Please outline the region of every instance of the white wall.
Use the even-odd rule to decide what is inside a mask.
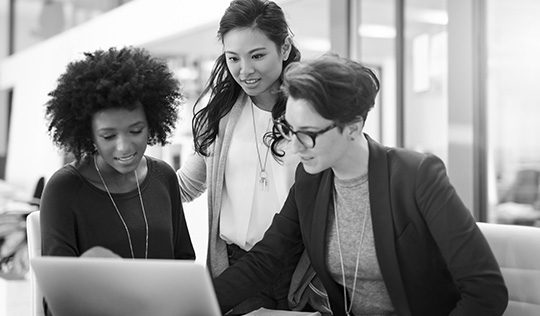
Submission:
[[[47,95],[54,87],[57,79],[69,62],[81,57],[81,53],[101,48],[105,49],[111,46],[140,45],[163,38],[167,38],[180,33],[188,33],[200,26],[210,23],[216,24],[230,1],[225,0],[208,0],[202,1],[180,0],[140,0],[131,2],[68,31],[14,55],[1,60],[0,65],[0,90],[14,88],[10,134],[6,172],[6,180],[21,189],[32,192],[39,176],[48,177],[62,165],[62,157],[46,133],[46,124],[44,118],[44,104],[47,100]]]

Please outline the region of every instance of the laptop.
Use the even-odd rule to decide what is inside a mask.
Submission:
[[[31,263],[39,287],[43,293],[53,316],[149,316],[153,315],[168,316],[222,316],[209,274],[204,266],[194,261],[184,260],[137,259],[61,257],[44,256],[31,259]]]

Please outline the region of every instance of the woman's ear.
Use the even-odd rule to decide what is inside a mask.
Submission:
[[[349,124],[348,127],[348,137],[353,140],[362,135],[362,134],[364,123],[363,119],[361,119],[357,121]]]
[[[291,51],[292,49],[292,41],[290,37],[288,36],[285,40],[281,47],[281,52],[284,61],[288,59]]]

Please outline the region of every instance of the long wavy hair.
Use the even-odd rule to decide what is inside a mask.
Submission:
[[[231,110],[243,90],[230,73],[226,63],[224,52],[216,60],[208,81],[201,95],[197,100],[193,109],[194,113],[192,128],[195,151],[204,156],[210,156],[209,149],[218,135],[220,120]],[[286,20],[283,10],[273,1],[261,0],[233,0],[221,19],[218,31],[218,40],[223,44],[223,38],[229,31],[240,28],[251,28],[260,30],[279,48],[284,44],[286,40],[292,33]],[[272,110],[272,115],[275,119],[284,111],[286,100],[280,91],[277,97],[276,102]],[[301,55],[296,46],[292,43],[291,51],[287,60],[283,61],[283,69],[291,63],[300,60]],[[199,110],[197,106],[209,92],[210,99],[207,105]]]

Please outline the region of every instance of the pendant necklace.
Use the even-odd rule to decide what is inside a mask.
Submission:
[[[351,294],[352,294],[350,305],[347,308],[347,290],[344,265],[343,257],[340,240],[340,234],[338,220],[337,204],[334,197],[334,204],[335,222],[340,260],[342,275],[343,287],[344,297],[345,311],[347,316],[350,316],[351,311],[352,311],[358,273],[359,261],[361,249],[364,237],[367,219],[369,215],[369,212],[366,212],[364,216],[363,225],[361,236],[359,243],[357,255],[353,286]]]
[[[135,259],[132,241],[129,229],[115,202],[107,186],[101,173],[97,163],[96,156],[94,156],[94,163],[96,170],[107,193],[116,211],[122,222],[126,232],[128,238],[131,254],[133,259]],[[137,170],[134,171],[135,174],[136,182],[142,211],[145,223],[145,229],[146,234],[145,239],[145,259],[148,259],[148,250],[149,230],[148,223],[143,201],[138,177]]]
[[[268,180],[267,176],[266,167],[268,159],[269,149],[271,148],[267,147],[264,163],[263,165],[259,149],[259,144],[258,140],[255,120],[255,116],[253,107],[256,107],[251,99],[251,111],[254,131],[255,139],[255,145],[256,147],[258,160],[260,168],[261,169],[259,175],[259,183],[261,183],[262,190],[264,191],[268,191]],[[267,130],[270,123],[270,119],[269,121],[266,130]]]

